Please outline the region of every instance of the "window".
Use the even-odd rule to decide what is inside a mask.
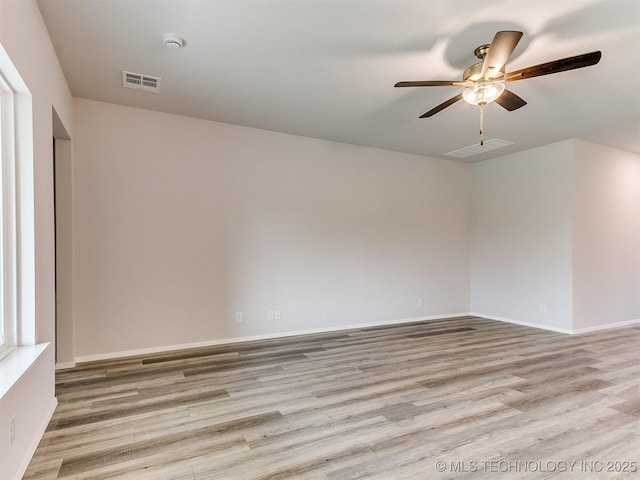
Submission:
[[[31,95],[5,51],[0,44],[0,360],[8,355],[15,346],[35,344],[35,307],[34,234],[33,145]]]
[[[3,99],[5,93],[4,84],[6,83],[2,77],[0,77],[0,105],[0,165],[2,165],[5,156],[3,151],[5,142],[5,137],[3,129],[4,123],[2,119],[4,110],[5,110]],[[2,358],[3,354],[7,347],[7,337],[9,330],[9,326],[5,326],[5,316],[2,308],[0,308],[0,358]],[[4,282],[2,277],[4,273],[4,267],[1,257],[0,259],[0,306],[4,306],[3,295],[2,293]],[[3,251],[2,244],[2,236],[5,229],[3,227],[0,221],[0,252]],[[0,185],[0,198],[4,190]],[[0,170],[0,178],[4,178],[4,176]],[[0,202],[0,211],[2,210]]]
[[[14,116],[13,101],[13,92],[4,76],[0,73],[0,273],[0,358],[7,354],[16,343],[16,337],[17,323],[15,313],[15,238],[15,174],[14,149],[15,141],[13,120]]]

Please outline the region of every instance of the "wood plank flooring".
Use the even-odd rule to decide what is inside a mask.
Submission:
[[[59,405],[25,475],[24,479],[249,480],[313,479],[328,480],[375,479],[379,480],[483,478],[497,479],[602,478],[640,478],[640,326],[572,336],[472,317],[442,320],[252,342],[84,364],[56,375]]]

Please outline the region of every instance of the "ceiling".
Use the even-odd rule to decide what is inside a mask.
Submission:
[[[519,30],[525,33],[506,67],[508,71],[597,50],[603,51],[599,65],[513,83],[508,86],[529,104],[511,113],[492,103],[485,108],[485,139],[499,138],[515,144],[464,160],[475,161],[576,137],[640,154],[640,2],[636,0],[470,0],[430,0],[426,1],[384,0],[264,0],[256,1],[234,0],[128,0],[38,0],[40,8],[73,96],[270,130],[435,157],[479,142],[479,108],[461,101],[430,118],[418,119],[421,114],[460,92],[460,87],[393,88],[400,80],[459,80],[464,69],[477,61],[472,52],[479,44],[490,43],[497,30]],[[156,94],[122,88],[121,70],[161,77],[160,92]],[[186,48],[170,50],[162,45],[163,33],[175,33],[186,39]]]

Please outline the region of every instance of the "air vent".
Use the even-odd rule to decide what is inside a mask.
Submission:
[[[158,93],[159,91],[160,78],[126,71],[122,71],[122,77],[123,87],[141,90],[154,93]]]
[[[497,139],[492,139],[484,142],[483,146],[479,143],[446,153],[443,155],[456,158],[465,158],[476,155],[485,153],[513,144],[513,142]]]

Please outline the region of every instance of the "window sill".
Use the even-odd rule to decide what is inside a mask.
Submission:
[[[0,363],[1,363],[3,359],[10,355],[11,353],[15,348],[14,346],[9,347],[5,345],[4,345],[0,347]]]
[[[48,343],[31,346],[23,346],[14,348],[0,363],[0,399],[2,399],[29,369],[36,361],[46,348]]]

